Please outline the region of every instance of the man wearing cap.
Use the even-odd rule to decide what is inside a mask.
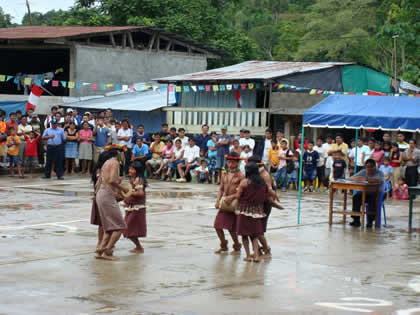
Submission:
[[[348,179],[351,181],[367,181],[370,183],[376,183],[380,185],[379,190],[382,191],[384,190],[384,176],[383,172],[377,169],[376,165],[376,161],[372,159],[368,159],[365,163],[365,168]],[[368,205],[368,212],[376,212],[375,205],[376,205],[377,193],[375,192],[366,192],[366,202]],[[357,192],[353,197],[353,212],[360,212],[362,204],[362,192]],[[349,225],[356,227],[360,227],[360,216],[352,216],[353,220]],[[372,227],[375,215],[368,214],[368,220],[367,227],[370,228]]]
[[[215,206],[219,210],[215,219],[214,226],[215,229],[220,241],[220,248],[214,253],[220,254],[228,251],[228,242],[225,237],[224,230],[228,230],[233,241],[233,250],[232,254],[240,254],[241,246],[236,231],[236,220],[237,218],[235,212],[224,209],[225,205],[224,198],[229,197],[236,194],[242,179],[244,179],[244,175],[240,172],[239,167],[240,155],[235,152],[231,152],[227,157],[227,171],[221,177],[221,183]],[[228,204],[230,205],[235,201],[232,201]]]
[[[255,145],[255,140],[250,137],[250,131],[248,130],[243,130],[244,136],[244,137],[239,139],[239,143],[242,150],[245,145],[248,145],[250,149],[251,153],[254,149]]]
[[[77,117],[76,119],[73,115],[73,110],[72,108],[68,108],[66,111],[66,115],[65,117],[71,116],[70,117],[70,122],[73,122],[76,126],[77,128],[79,123],[77,119]],[[65,118],[65,122],[66,122],[66,118]]]
[[[67,140],[63,129],[57,127],[57,120],[53,117],[50,122],[51,127],[46,129],[42,135],[42,139],[47,142],[47,159],[45,167],[45,174],[43,179],[47,179],[51,177],[51,169],[53,162],[56,169],[57,179],[61,180],[65,179],[63,177],[64,147],[64,141]]]
[[[227,133],[227,125],[223,125],[221,128],[221,134],[217,136],[215,145],[217,149],[216,164],[216,172],[220,175],[221,173],[221,168],[222,170],[225,166],[225,155],[229,154],[229,149],[230,137]],[[221,178],[221,176],[218,177]]]

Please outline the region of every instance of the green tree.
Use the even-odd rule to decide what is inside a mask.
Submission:
[[[11,23],[12,17],[10,14],[6,14],[0,6],[0,27],[5,28],[3,27],[8,27],[12,26],[12,21]]]

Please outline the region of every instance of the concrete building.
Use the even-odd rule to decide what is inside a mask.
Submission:
[[[128,85],[139,82],[146,82],[153,78],[176,75],[206,70],[208,58],[219,58],[225,53],[179,35],[158,28],[143,26],[99,27],[57,26],[31,26],[27,27],[5,28],[0,29],[0,59],[7,62],[0,62],[0,74],[23,78],[27,76],[53,72],[59,69],[64,70],[55,74],[54,79],[58,81],[121,85]],[[103,94],[109,91],[94,90],[89,86],[83,85],[79,88],[70,89],[62,86],[54,87],[50,82],[43,87],[55,96],[85,96],[95,94]],[[0,83],[0,94],[17,95],[24,95],[24,88],[11,80]]]

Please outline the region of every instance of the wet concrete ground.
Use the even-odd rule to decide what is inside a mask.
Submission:
[[[327,193],[306,193],[302,203],[302,225],[296,226],[297,192],[279,193],[286,211],[273,210],[267,235],[273,254],[272,260],[259,263],[244,263],[241,257],[212,254],[219,244],[212,226],[216,212],[214,205],[218,187],[214,185],[182,184],[151,181],[148,191],[147,219],[148,223],[148,236],[143,242],[145,254],[137,255],[127,252],[132,246],[128,240],[123,239],[119,242],[115,254],[122,259],[116,263],[93,259],[96,244],[96,228],[89,224],[91,185],[86,178],[78,177],[68,178],[64,181],[33,179],[14,179],[0,177],[0,314],[89,314],[98,313],[131,314],[173,313],[178,314],[213,313],[327,313],[336,314],[376,312],[376,314],[416,314],[420,314],[420,241],[419,230],[408,231],[408,203],[403,201],[387,201],[388,227],[377,230],[356,229],[341,224],[341,216],[334,217],[337,224],[329,227]],[[420,203],[415,202],[414,227],[420,227]]]

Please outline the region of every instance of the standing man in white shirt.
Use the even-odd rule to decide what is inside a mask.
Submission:
[[[324,161],[325,170],[324,185],[327,189],[329,186],[329,180],[331,173],[332,166],[333,164],[333,160],[332,156],[327,156],[327,157]],[[328,153],[333,143],[333,136],[330,134],[329,133],[326,137],[326,143],[322,143],[324,144],[322,145],[324,149]]]
[[[370,153],[369,155],[370,150],[368,146],[364,145],[364,139],[360,138],[358,139],[357,148],[357,158],[356,155],[356,148],[352,148],[349,154],[349,158],[354,160],[354,162],[356,165],[356,173],[360,172],[364,167],[364,156],[367,155],[370,157]]]
[[[250,147],[250,151],[253,152],[255,145],[255,140],[250,137],[250,131],[248,130],[243,130],[244,137],[239,139],[239,144],[242,150],[243,150],[244,146],[247,145]]]
[[[121,123],[121,127],[118,132],[117,135],[117,139],[120,145],[121,144],[127,146],[128,150],[124,152],[124,167],[121,166],[120,171],[120,176],[122,176],[124,172],[127,177],[128,175],[128,171],[130,163],[131,158],[131,154],[132,142],[131,140],[133,136],[133,132],[129,127],[128,121],[124,119]]]
[[[318,136],[316,145],[314,147],[314,151],[318,152],[319,158],[317,164],[317,171],[318,185],[317,190],[320,190],[321,186],[321,184],[325,183],[324,177],[325,175],[325,163],[328,156],[328,152],[323,144],[323,138]]]
[[[271,147],[271,141],[273,138],[272,130],[270,129],[266,129],[265,133],[265,137],[263,138],[262,142],[260,142],[256,149],[253,155],[257,155],[262,158],[261,159],[261,160],[266,166],[268,168],[270,162],[269,161],[268,152]]]
[[[178,164],[177,167],[180,176],[181,177],[175,181],[179,182],[186,182],[185,176],[189,173],[189,171],[194,169],[197,165],[197,160],[199,159],[200,155],[200,149],[199,147],[195,145],[195,140],[192,136],[189,140],[189,145],[185,147],[183,157],[185,161],[185,164]],[[184,173],[184,169],[185,167],[185,171]]]

